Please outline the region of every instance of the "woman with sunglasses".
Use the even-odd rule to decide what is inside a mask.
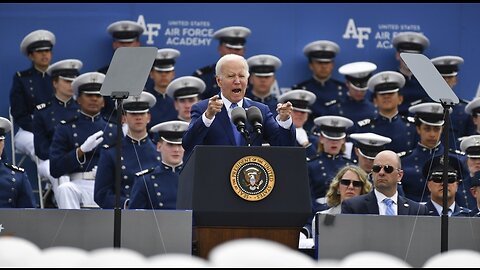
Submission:
[[[342,168],[337,174],[330,185],[329,189],[326,196],[328,206],[331,208],[322,211],[319,213],[326,214],[337,214],[341,213],[341,203],[345,200],[360,195],[365,194],[371,191],[372,187],[371,183],[368,180],[368,176],[366,172],[358,166],[354,165],[349,165]]]
[[[345,200],[370,192],[372,188],[371,184],[368,180],[368,175],[363,169],[355,165],[347,165],[339,170],[330,185],[326,196],[327,204],[330,208],[317,212],[313,218],[312,223],[314,225],[317,214],[328,214],[335,215],[341,213],[341,203]],[[312,236],[315,236],[315,226],[312,226]]]

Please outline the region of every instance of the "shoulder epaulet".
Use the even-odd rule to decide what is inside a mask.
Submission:
[[[101,117],[103,118],[103,120],[110,124],[112,124],[117,125],[117,121],[116,117],[113,117],[109,118],[105,116]]]
[[[20,167],[17,166],[12,164],[6,163],[5,162],[5,166],[15,171],[21,172],[23,173],[25,171],[24,168]]]
[[[51,104],[51,102],[46,102],[48,103],[41,103],[36,105],[36,109],[39,111],[44,109],[50,106]]]
[[[404,117],[407,121],[411,123],[415,123],[415,118],[411,116],[406,116],[408,117]]]
[[[367,125],[371,123],[372,121],[372,119],[368,118],[366,119],[364,119],[357,122],[358,126],[362,127]]]
[[[30,76],[32,73],[31,69],[26,69],[28,70],[21,71],[17,71],[16,74],[18,77]]]
[[[404,151],[397,153],[397,156],[401,158],[402,157],[403,157],[407,156],[413,152],[413,150],[407,150],[409,151]]]
[[[335,99],[328,101],[324,103],[324,106],[328,107],[333,105],[337,103],[337,100]]]
[[[416,105],[420,103],[422,103],[423,99],[420,99],[416,100],[410,103],[410,106]]]
[[[215,67],[215,65],[208,65],[210,66],[206,66],[196,70],[195,73],[196,75],[200,76],[206,73],[210,73],[214,71]]]
[[[454,149],[449,149],[449,152],[459,155],[465,156],[466,154],[467,153],[460,151],[462,150]]]
[[[155,170],[155,168],[149,168],[151,169],[146,169],[136,173],[134,174],[138,177],[144,175],[151,172]]]
[[[461,214],[462,213],[471,213],[472,211],[473,210],[460,206],[459,206]]]
[[[317,159],[321,156],[320,152],[319,154],[317,154],[313,156],[307,157],[307,161],[312,161]]]
[[[345,83],[335,79],[331,78],[330,80],[336,84],[342,86],[342,87],[346,87]]]
[[[60,123],[61,124],[63,125],[71,123],[77,120],[78,118],[78,116],[75,116],[71,118],[66,120],[61,120]]]
[[[305,85],[311,80],[313,79],[309,79],[304,81],[303,81],[299,83],[293,85],[291,89],[300,89],[307,90]]]

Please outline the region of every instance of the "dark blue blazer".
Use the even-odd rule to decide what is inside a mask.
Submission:
[[[199,102],[193,105],[191,111],[191,121],[188,129],[183,137],[182,144],[185,151],[185,156],[188,158],[196,145],[236,145],[230,119],[226,109],[223,105],[221,112],[217,113],[210,127],[206,127],[202,119],[202,114],[206,111],[208,104],[208,99]],[[246,129],[251,133],[252,146],[261,146],[263,142],[267,142],[273,146],[295,146],[296,138],[296,130],[293,123],[289,130],[285,129],[278,124],[268,106],[264,104],[245,98],[243,100],[243,108],[247,108],[254,106],[259,108],[263,117],[263,131],[261,136],[253,132],[253,127],[248,123],[246,123]],[[242,145],[247,145],[247,142],[242,137]]]
[[[342,214],[379,214],[379,210],[376,197],[374,191],[372,191],[366,194],[351,198],[342,202]],[[398,209],[397,211],[398,215],[428,215],[428,210],[426,206],[399,195],[398,198]]]

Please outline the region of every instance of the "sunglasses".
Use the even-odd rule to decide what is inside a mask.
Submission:
[[[430,180],[436,183],[443,183],[443,180],[441,176],[437,177],[431,177]],[[449,176],[447,179],[449,184],[454,183],[455,183],[457,179],[456,178],[456,177]]]
[[[372,171],[376,173],[379,173],[383,167],[385,173],[389,174],[393,172],[395,170],[399,170],[390,165],[373,165],[372,167]]]
[[[363,182],[354,180],[346,179],[342,179],[340,180],[340,184],[341,184],[345,186],[350,186],[350,184],[352,184],[354,188],[355,187],[361,187],[363,186]]]

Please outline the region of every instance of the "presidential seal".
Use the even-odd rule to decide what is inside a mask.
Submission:
[[[275,182],[275,175],[273,169],[269,163],[261,157],[255,156],[246,156],[236,162],[232,168],[230,175],[230,183],[235,193],[243,199],[250,201],[258,201],[267,197],[273,189]]]

